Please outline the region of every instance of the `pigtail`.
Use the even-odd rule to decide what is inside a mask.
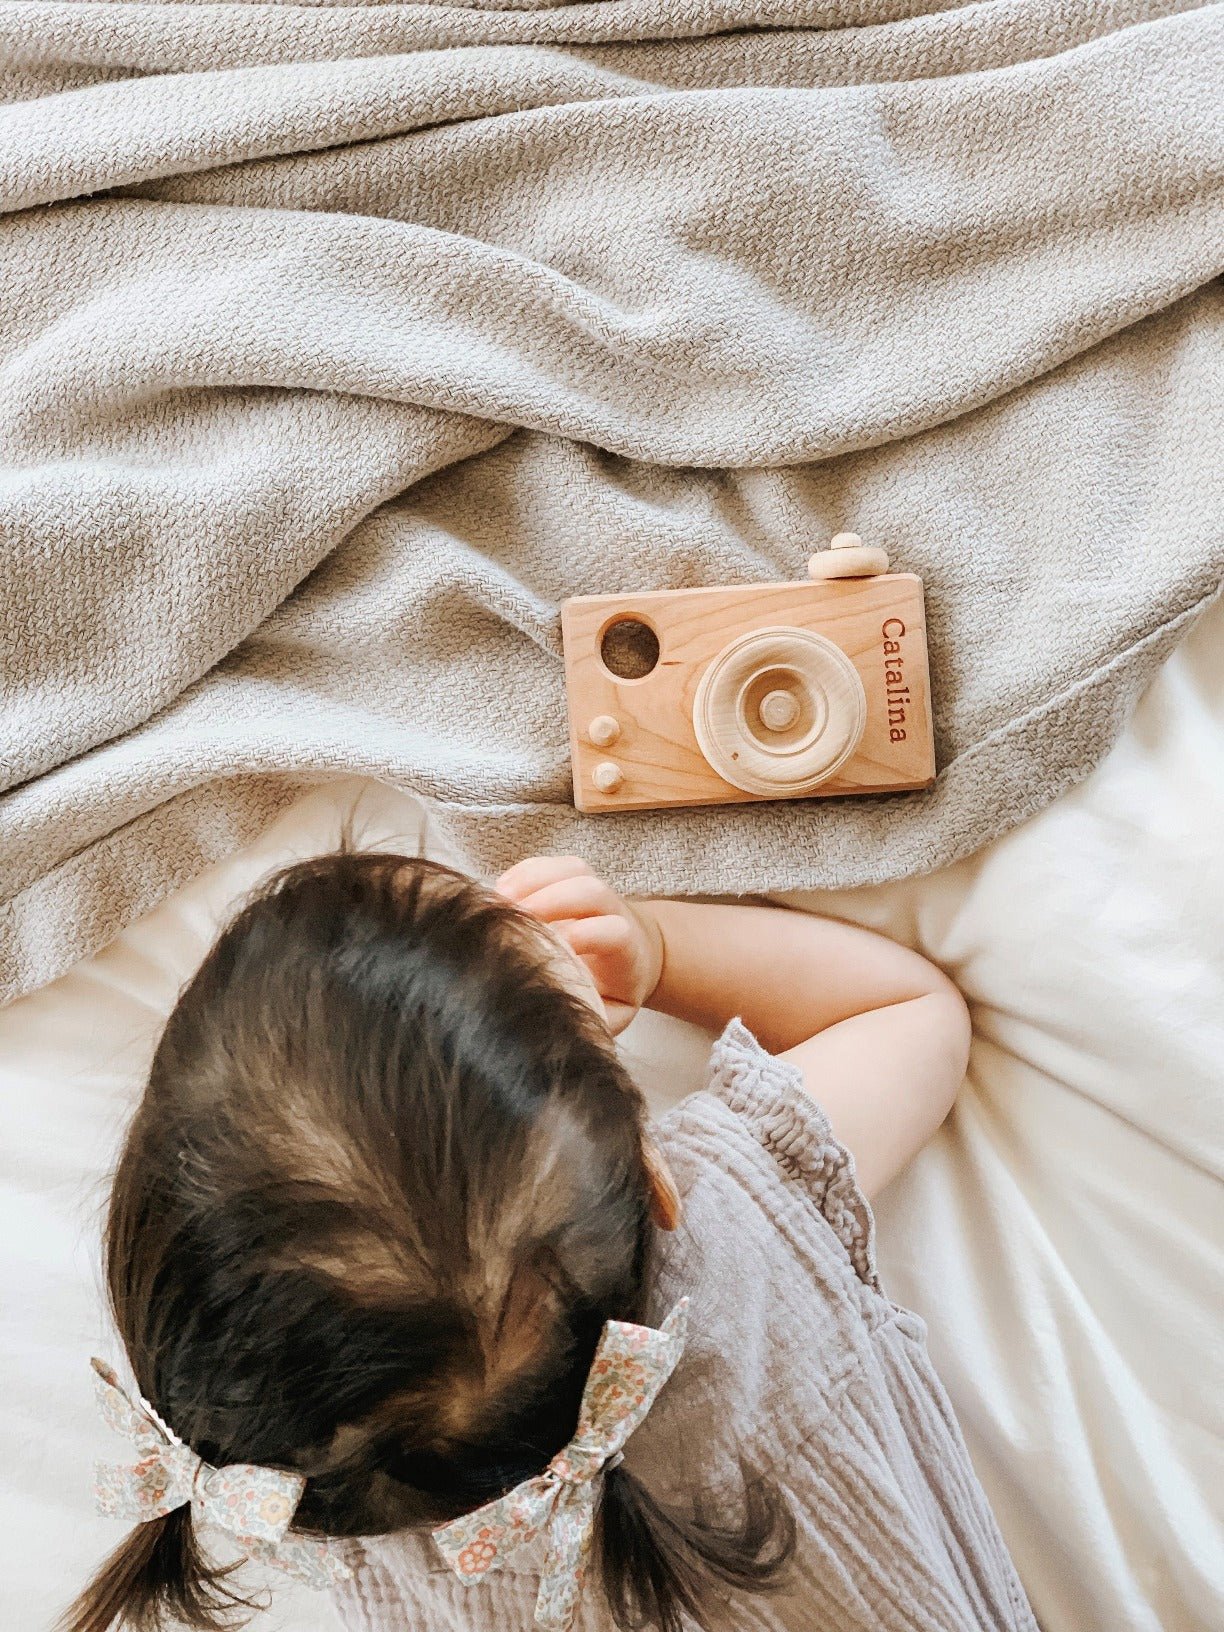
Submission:
[[[252,1610],[258,1606],[231,1589],[226,1581],[238,1564],[214,1565],[204,1557],[193,1529],[190,1509],[186,1504],[161,1517],[139,1523],[106,1560],[95,1577],[59,1620],[55,1632],[109,1632],[109,1628],[129,1628],[133,1632],[158,1632],[176,1622],[199,1632],[222,1632],[233,1625],[228,1613],[236,1609]]]
[[[780,1488],[742,1468],[745,1504],[739,1525],[714,1523],[699,1510],[685,1513],[660,1503],[622,1464],[604,1472],[596,1528],[596,1551],[610,1613],[622,1632],[650,1627],[662,1632],[682,1632],[685,1614],[700,1625],[713,1582],[757,1594],[777,1587],[796,1544],[794,1516]]]

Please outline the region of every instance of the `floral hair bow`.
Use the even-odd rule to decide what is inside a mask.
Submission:
[[[594,1528],[598,1477],[607,1466],[619,1464],[623,1445],[641,1423],[678,1362],[685,1343],[688,1298],[674,1308],[659,1330],[616,1321],[606,1323],[586,1382],[575,1437],[553,1458],[544,1473],[520,1484],[504,1496],[432,1532],[443,1556],[466,1585],[478,1581],[546,1529],[549,1541],[535,1611],[535,1623],[549,1632],[568,1632],[583,1584]]]
[[[271,1562],[313,1587],[321,1588],[349,1578],[352,1572],[335,1544],[320,1538],[288,1537],[286,1533],[307,1482],[302,1476],[255,1465],[235,1464],[220,1468],[211,1467],[173,1434],[143,1399],[138,1404],[124,1393],[113,1370],[97,1358],[92,1360],[96,1398],[109,1425],[137,1445],[141,1458],[133,1465],[95,1464],[95,1497],[99,1514],[139,1522],[161,1517],[183,1505],[189,1505],[195,1525],[213,1524],[230,1533],[248,1556]]]

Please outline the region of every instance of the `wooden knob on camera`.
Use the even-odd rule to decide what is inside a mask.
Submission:
[[[613,793],[622,785],[624,778],[621,767],[611,760],[599,762],[592,771],[592,782],[601,793]]]
[[[852,533],[840,533],[833,537],[827,549],[813,554],[808,563],[809,577],[818,580],[874,576],[888,571],[889,561],[886,552],[877,547],[864,545],[859,535]]]
[[[608,747],[616,740],[620,733],[620,722],[612,715],[602,714],[593,718],[587,725],[587,735],[592,744],[599,747]]]

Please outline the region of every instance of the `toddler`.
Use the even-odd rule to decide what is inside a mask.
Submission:
[[[334,1593],[350,1632],[502,1632],[704,1628],[711,1632],[985,1632],[1036,1627],[927,1354],[922,1323],[882,1294],[875,1271],[869,1201],[942,1122],[963,1079],[970,1035],[966,1008],[954,985],[918,955],[866,930],[771,905],[623,899],[576,857],[527,858],[489,887],[433,860],[356,851],[347,839],[337,853],[288,866],[254,894],[221,935],[170,1014],[115,1175],[106,1236],[108,1289],[136,1388],[94,1362],[103,1410],[136,1450],[98,1475],[102,1510],[139,1521],[63,1620],[68,1632],[222,1626],[246,1604],[233,1573],[200,1542],[211,1524],[230,1542]],[[614,1040],[643,1005],[717,1032],[702,1090],[652,1126]]]

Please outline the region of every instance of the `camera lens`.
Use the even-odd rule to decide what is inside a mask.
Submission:
[[[866,699],[859,673],[844,652],[826,637],[802,628],[774,627],[747,632],[719,652],[701,677],[694,700],[693,724],[699,747],[712,768],[732,786],[765,796],[803,795],[836,775],[854,753],[866,725]]]

